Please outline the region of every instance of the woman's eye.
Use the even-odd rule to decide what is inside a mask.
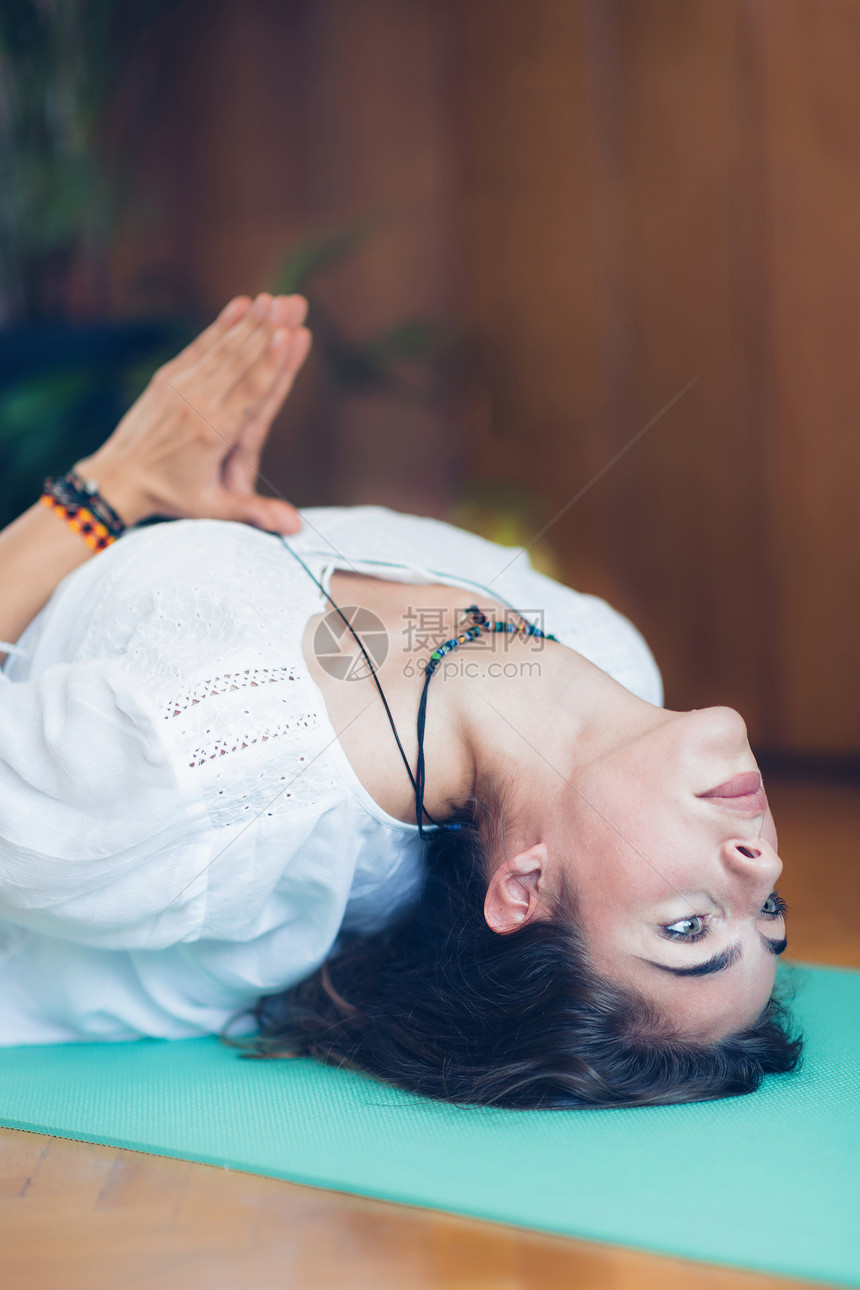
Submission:
[[[663,928],[664,933],[670,938],[691,941],[699,939],[707,933],[707,928],[704,917],[696,915],[678,921]]]
[[[773,892],[767,899],[761,909],[761,914],[766,917],[774,918],[784,916],[788,909],[786,902],[781,898],[777,892]]]

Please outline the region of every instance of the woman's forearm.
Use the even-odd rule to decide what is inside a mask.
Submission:
[[[0,533],[0,640],[13,644],[47,602],[60,581],[74,569],[97,554],[61,517],[37,500],[33,505]],[[133,488],[103,470],[99,473],[97,455],[75,464],[78,472],[86,477],[95,477],[103,497],[119,514],[126,525],[134,524],[144,517],[145,509],[135,496]],[[7,654],[0,649],[0,666],[6,660]]]

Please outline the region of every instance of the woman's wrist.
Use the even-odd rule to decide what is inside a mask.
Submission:
[[[89,457],[81,459],[74,464],[73,469],[84,480],[95,480],[99,494],[116,513],[127,529],[156,513],[155,507],[147,494],[127,466],[122,467],[96,452]]]

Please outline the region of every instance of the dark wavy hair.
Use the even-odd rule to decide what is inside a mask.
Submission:
[[[491,930],[482,916],[491,856],[503,835],[504,793],[486,784],[459,813],[460,831],[438,830],[426,847],[426,879],[417,903],[395,924],[372,935],[344,934],[327,962],[311,976],[283,992],[262,997],[251,1011],[259,1032],[240,1039],[222,1038],[251,1057],[307,1056],[370,1074],[413,1093],[454,1103],[519,1108],[644,1106],[702,1101],[752,1092],[766,1074],[790,1072],[798,1065],[803,1041],[791,1035],[786,1004],[773,996],[753,1026],[708,1044],[679,1037],[644,997],[599,975],[590,964],[585,937],[577,922],[575,894],[567,890],[550,918],[502,935]]]

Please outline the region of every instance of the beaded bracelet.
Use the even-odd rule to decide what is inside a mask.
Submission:
[[[98,493],[98,486],[95,480],[85,480],[73,469],[60,477],[47,477],[43,484],[43,491],[40,501],[64,519],[72,530],[80,534],[91,550],[100,551],[112,543],[124,532],[126,527],[120,517]]]

